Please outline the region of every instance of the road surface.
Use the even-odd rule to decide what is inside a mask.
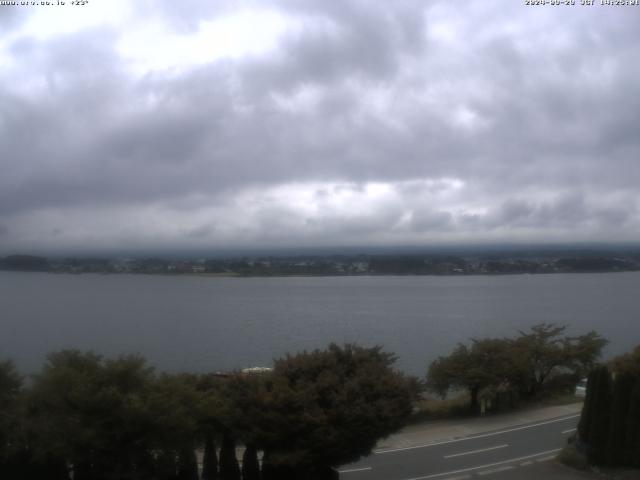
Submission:
[[[401,448],[377,450],[371,455],[353,464],[340,467],[340,480],[465,480],[475,478],[489,479],[503,472],[512,471],[517,479],[516,469],[523,468],[538,463],[552,460],[566,443],[567,438],[575,431],[580,414],[574,414],[474,435],[467,437]]]

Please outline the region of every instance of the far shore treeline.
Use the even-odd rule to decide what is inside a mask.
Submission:
[[[444,396],[464,389],[469,395],[468,413],[476,414],[491,408],[505,409],[551,396],[573,392],[576,383],[594,370],[606,341],[593,331],[576,337],[565,336],[565,327],[540,323],[512,338],[474,339],[431,363],[425,381],[404,375],[393,368],[395,356],[379,347],[368,348],[350,344],[291,355],[275,360],[273,368],[250,373],[172,374],[157,372],[140,356],[106,358],[88,351],[66,350],[50,354],[39,372],[27,380],[19,375],[11,361],[0,361],[0,477],[4,480],[70,480],[183,480],[326,479],[337,478],[336,468],[370,453],[378,441],[401,428],[410,421],[430,392]]]
[[[306,275],[310,276],[357,275],[459,275],[514,274],[623,272],[640,271],[640,250],[610,251],[578,251],[566,250],[514,251],[449,254],[442,253],[420,254],[362,254],[254,256],[203,258],[163,258],[159,257],[117,258],[82,257],[51,258],[29,255],[10,255],[0,258],[0,270],[64,273],[131,273],[154,274],[192,274],[218,276],[287,276]]]

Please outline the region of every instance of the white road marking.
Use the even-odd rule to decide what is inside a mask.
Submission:
[[[497,446],[491,447],[471,451],[463,452],[455,454],[447,455],[444,456],[445,459],[457,457],[467,455],[479,453],[494,450],[508,447],[508,444],[505,444]]]
[[[521,463],[520,462],[520,466],[528,466],[533,464],[533,462],[531,461],[526,461]]]
[[[495,432],[455,439],[414,446],[391,449],[387,449],[377,450],[373,452],[376,455],[408,450],[423,448],[452,443],[477,439],[483,438],[526,429],[533,428],[540,426],[563,421],[579,417],[580,414],[570,416],[556,419],[529,425],[522,426]]]
[[[561,432],[563,434],[565,434],[573,432],[577,430],[577,428],[571,428],[573,429],[568,429]]]
[[[545,457],[537,459],[536,458],[536,462],[541,463],[543,462],[552,460],[556,458],[555,454],[550,456]]]
[[[500,465],[517,462],[531,458],[537,457],[543,455],[547,455],[551,453],[557,453],[562,449],[555,449],[553,450],[545,451],[530,455],[515,458],[493,463],[479,466],[473,467],[447,472],[432,474],[424,476],[408,478],[403,480],[423,480],[461,473],[484,469],[489,468]]]
[[[348,473],[364,471],[368,471],[372,470],[372,467],[365,467],[361,468],[356,468],[352,469],[338,470],[339,473]]]
[[[462,476],[451,477],[441,480],[467,480],[471,478],[471,476],[469,475],[464,475]]]
[[[514,466],[502,466],[504,467],[495,468],[495,469],[478,472],[478,475],[482,476],[486,475],[500,472],[508,470],[515,468]]]

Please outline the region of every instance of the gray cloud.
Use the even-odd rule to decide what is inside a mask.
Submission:
[[[453,216],[451,212],[423,210],[422,211],[412,212],[411,221],[411,226],[414,230],[421,231],[434,231],[438,232],[450,230]]]
[[[465,6],[407,1],[382,6],[353,0],[342,2],[247,2],[243,7],[279,10],[294,27],[282,32],[273,51],[217,59],[207,63],[137,73],[118,45],[124,32],[113,24],[40,38],[20,33],[25,14],[2,8],[0,25],[9,25],[13,32],[0,51],[10,62],[0,75],[0,168],[0,210],[5,226],[4,241],[16,245],[51,241],[81,244],[88,233],[81,226],[100,216],[93,229],[117,232],[104,242],[124,242],[126,238],[189,245],[198,241],[343,242],[413,242],[456,239],[472,234],[503,241],[533,233],[540,239],[563,232],[571,239],[633,240],[639,226],[637,185],[640,181],[640,139],[636,131],[640,109],[639,55],[635,46],[640,38],[633,12],[596,7],[537,11],[496,2],[469,2]],[[159,18],[166,29],[183,36],[196,35],[205,20],[221,20],[237,11],[236,2],[194,3],[189,7],[160,1],[156,10],[146,3],[136,4],[133,22]],[[58,236],[38,235],[38,222],[54,222],[46,229],[59,228]],[[138,232],[133,219],[140,215],[159,219]]]
[[[27,16],[27,12],[25,8],[21,8],[18,6],[3,6],[0,9],[0,25],[6,33],[16,28],[25,20]]]
[[[204,238],[208,237],[215,232],[215,225],[209,224],[205,224],[191,229],[187,232],[188,237],[199,238]]]

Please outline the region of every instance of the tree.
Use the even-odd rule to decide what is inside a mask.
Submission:
[[[15,416],[17,412],[18,402],[18,398],[22,385],[22,378],[17,372],[13,363],[9,361],[4,361],[0,363],[0,463],[5,458],[8,453],[8,442],[13,433],[12,431],[15,427]]]
[[[30,422],[34,427],[40,451],[74,466],[74,479],[107,479],[124,477],[135,479],[149,478],[156,468],[162,471],[159,476],[170,478],[176,473],[176,461],[179,457],[183,474],[189,469],[195,442],[196,418],[199,396],[194,387],[194,377],[187,375],[165,375],[157,377],[141,357],[131,356],[108,360],[92,353],[70,350],[50,354],[41,373],[35,377],[30,397]]]
[[[41,373],[36,376],[30,394],[29,401],[32,405],[29,417],[30,423],[35,429],[35,435],[38,440],[37,451],[38,455],[45,454],[62,459],[68,464],[73,465],[74,478],[82,478],[91,475],[92,461],[101,444],[97,430],[99,417],[96,413],[104,408],[97,405],[102,402],[99,396],[101,380],[102,357],[94,354],[70,350],[49,355]]]
[[[590,462],[597,465],[603,465],[606,461],[606,449],[608,441],[610,415],[611,393],[611,375],[607,367],[603,365],[596,369],[595,380],[593,385],[594,391],[591,402],[593,414],[590,417],[590,424],[588,428],[589,433],[587,438],[588,448],[587,453]]]
[[[22,378],[17,372],[13,363],[9,361],[2,361],[0,364],[0,478],[10,478],[24,472],[19,472],[20,469],[16,462],[19,451],[17,447],[20,418],[19,401],[19,396],[21,392],[22,382]]]
[[[295,472],[296,478],[324,478],[330,473],[330,468],[352,461],[370,453],[377,441],[400,428],[411,412],[412,390],[408,379],[391,368],[395,358],[378,347],[364,348],[348,344],[342,347],[333,344],[326,350],[301,353],[276,360],[273,373],[263,387],[264,411],[261,417],[257,442],[265,451],[268,463],[274,467]]]
[[[533,397],[541,393],[554,377],[562,374],[570,376],[570,385],[574,385],[579,379],[584,377],[596,363],[607,341],[594,331],[578,337],[561,336],[566,330],[567,326],[558,326],[554,324],[541,323],[530,328],[529,332],[520,332],[520,336],[515,339],[514,345],[517,351],[517,356],[525,365],[526,373],[520,382],[519,389],[521,394],[526,397]]]
[[[629,401],[629,408],[626,420],[626,428],[624,440],[624,453],[623,451],[624,464],[634,467],[640,468],[640,381],[636,379],[634,388]]]
[[[204,444],[202,480],[218,480],[219,476],[218,467],[218,457],[216,451],[216,442],[219,435],[223,428],[222,419],[222,408],[225,398],[221,391],[222,386],[227,381],[213,374],[200,375],[196,384],[196,388],[200,396],[200,404],[197,415],[197,432],[200,439]]]
[[[514,339],[498,338],[472,339],[470,346],[459,344],[449,355],[440,357],[430,364],[427,375],[427,387],[432,391],[444,396],[452,389],[465,389],[470,393],[470,411],[478,411],[480,394],[496,399],[498,392],[506,392],[512,405],[515,395],[531,398],[542,393],[549,394],[574,388],[576,383],[593,367],[607,341],[594,332],[576,337],[561,336],[567,328],[544,323],[532,326],[529,332],[520,332],[520,336]]]
[[[616,385],[619,381],[624,384],[618,387],[618,399],[614,398],[614,417],[616,425],[611,427],[616,431],[616,438],[612,440],[621,452],[617,455],[613,454],[613,458],[618,464],[640,468],[640,345],[634,348],[631,352],[618,356],[612,360],[611,365],[616,375]],[[627,408],[623,413],[625,402]]]
[[[603,348],[608,344],[608,340],[604,338],[595,331],[590,331],[586,334],[574,337],[567,337],[563,338],[562,343],[565,354],[566,364],[560,367],[566,368],[581,379],[587,376],[590,371],[595,367],[602,353]]]
[[[183,447],[178,456],[178,480],[199,480],[197,460],[194,448]]]
[[[594,410],[594,403],[595,391],[597,380],[597,372],[593,369],[588,375],[585,399],[583,405],[580,420],[577,428],[579,439],[584,442],[588,442],[593,417],[596,413]]]
[[[617,357],[610,362],[613,373],[604,365],[595,369],[589,374],[585,401],[578,427],[579,441],[585,444],[589,462],[596,465],[626,466],[640,466],[640,394],[640,348],[637,347],[633,352]]]
[[[636,379],[628,373],[618,373],[613,383],[613,389],[609,427],[606,454],[606,463],[610,465],[619,465],[624,463],[624,453],[626,426],[631,397]]]
[[[512,379],[521,376],[522,368],[514,354],[513,343],[507,339],[473,339],[470,347],[461,344],[449,355],[445,357],[442,356],[430,364],[427,376],[427,387],[444,397],[452,389],[466,389],[470,396],[470,410],[476,412],[479,408],[478,396],[482,390],[491,388],[496,389],[501,386],[509,386]]]
[[[206,434],[203,458],[203,463],[202,480],[218,480],[218,465],[215,442],[212,434]]]
[[[177,480],[177,474],[178,470],[177,457],[174,451],[167,449],[163,449],[158,452],[155,461],[155,471],[154,473],[158,480]]]
[[[177,452],[193,449],[197,442],[199,421],[202,407],[202,397],[197,388],[198,377],[190,374],[171,374],[162,373],[149,387],[149,391],[145,402],[145,406],[151,419],[150,432],[151,445],[154,450],[165,450]]]
[[[617,356],[613,359],[611,363],[613,371],[617,373],[624,373],[636,378],[640,378],[640,345],[637,345],[631,352]]]
[[[520,387],[521,392],[527,396],[533,396],[539,391],[554,369],[566,363],[567,359],[562,347],[562,339],[560,335],[566,330],[566,326],[559,326],[543,323],[531,327],[529,332],[521,332],[515,344],[520,353],[521,357],[525,359],[527,372]]]
[[[257,454],[257,450],[255,446],[251,444],[246,446],[243,456],[242,467],[242,480],[260,480],[260,468]]]
[[[223,436],[220,454],[220,480],[240,480],[241,476],[240,468],[236,456],[236,445],[235,440],[232,436],[231,432],[225,431]]]

